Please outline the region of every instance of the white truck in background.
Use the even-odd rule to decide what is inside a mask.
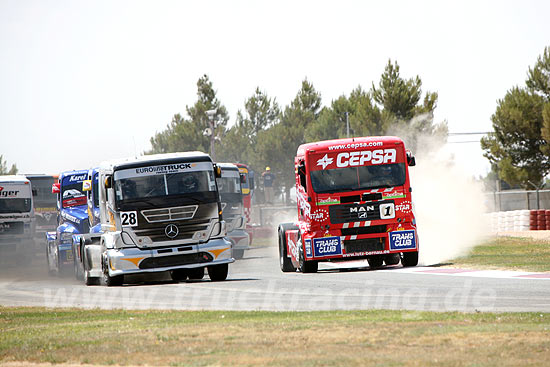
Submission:
[[[33,203],[32,187],[30,182],[25,176],[17,175],[9,175],[7,176],[0,176],[0,251],[15,254],[16,258],[16,263],[20,264],[24,262],[27,257],[32,254],[36,247],[34,238],[35,232],[35,217]]]

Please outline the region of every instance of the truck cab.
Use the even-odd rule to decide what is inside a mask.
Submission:
[[[251,170],[248,165],[241,163],[234,163],[238,167],[241,178],[241,190],[243,205],[244,213],[246,220],[246,229],[245,229],[249,236],[249,245],[253,244],[252,243],[253,235],[253,230],[251,218],[252,212],[252,199],[254,192],[255,187],[254,180],[254,171]]]
[[[372,269],[384,265],[397,265],[400,261],[403,266],[415,266],[418,262],[419,245],[411,194],[412,190],[409,176],[408,168],[415,165],[415,159],[399,137],[365,137],[361,138],[340,139],[304,144],[299,147],[295,159],[295,170],[298,217],[297,222],[278,225],[280,265],[282,272],[296,271],[317,272],[319,262],[366,259]]]
[[[249,234],[245,231],[246,225],[246,219],[244,213],[242,187],[241,184],[244,178],[240,173],[238,168],[235,164],[225,163],[217,163],[221,170],[221,177],[216,178],[222,206],[222,217],[226,223],[227,233],[227,239],[232,242],[233,248],[233,257],[240,260],[244,255],[244,251],[249,249]]]
[[[50,231],[55,231],[57,226],[57,207],[56,198],[51,192],[53,184],[58,182],[58,175],[36,174],[25,174],[26,177],[31,183],[33,195],[33,202],[36,221],[36,229],[35,234],[37,243],[41,243],[43,245],[44,237],[44,233]],[[43,246],[39,247],[43,250]]]
[[[228,264],[235,261],[231,252],[231,243],[225,239],[226,225],[222,218],[222,210],[215,178],[220,176],[221,171],[206,154],[199,152],[186,152],[143,156],[138,158],[105,162],[98,166],[99,232],[80,236],[80,258],[85,283],[89,285],[98,283],[102,279],[107,286],[123,285],[125,275],[169,271],[174,280],[202,279],[206,268],[212,281],[226,280],[228,272]]]
[[[52,193],[56,195],[56,204],[58,212],[57,217],[57,226],[55,231],[46,232],[46,239],[47,241],[46,252],[49,274],[57,274],[72,271],[74,265],[74,261],[72,247],[72,236],[76,234],[88,233],[89,229],[89,225],[88,216],[86,211],[87,205],[86,196],[82,189],[82,183],[87,177],[88,170],[73,170],[64,172],[59,175],[59,183],[54,183],[51,187]]]
[[[0,176],[0,251],[8,251],[16,254],[16,263],[22,263],[27,256],[31,254],[35,247],[34,235],[35,233],[35,217],[33,203],[32,186],[30,182],[26,177],[19,175],[9,175],[5,176]]]

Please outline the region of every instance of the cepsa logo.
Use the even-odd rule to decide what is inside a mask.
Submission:
[[[16,197],[20,191],[18,190],[8,190],[4,191],[4,187],[0,187],[0,197]]]
[[[362,166],[368,163],[375,165],[378,164],[395,163],[397,155],[396,149],[379,149],[377,150],[370,150],[339,153],[336,157],[335,163],[337,168],[341,168],[358,166]],[[323,170],[333,165],[334,159],[326,154],[326,155],[317,161],[317,166],[321,166]]]

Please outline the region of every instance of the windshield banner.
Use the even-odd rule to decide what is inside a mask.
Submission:
[[[389,148],[387,149],[381,149],[333,153],[320,154],[312,155],[310,170],[320,170],[341,168],[361,166],[365,166],[385,164],[400,163],[404,162],[402,154],[398,154],[400,150],[393,148]]]
[[[1,185],[0,188],[0,199],[24,198],[30,198],[30,190],[26,189],[25,191],[25,187],[29,187],[29,185],[23,186],[25,185]]]
[[[151,176],[169,174],[181,173],[199,171],[213,171],[212,163],[208,162],[199,162],[195,163],[178,163],[162,165],[148,166],[115,171],[114,176],[115,180],[125,179],[139,177]]]

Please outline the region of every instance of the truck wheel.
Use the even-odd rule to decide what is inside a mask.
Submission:
[[[47,261],[48,275],[50,276],[54,276],[55,274],[55,273],[51,264],[50,253],[49,248],[49,244],[46,248],[46,255]]]
[[[282,272],[295,272],[296,270],[292,263],[290,258],[287,255],[287,246],[285,232],[289,229],[295,229],[295,226],[291,224],[281,224],[278,229],[279,239],[279,248],[280,268]]]
[[[124,276],[123,275],[111,276],[109,275],[108,270],[103,272],[103,281],[105,285],[109,287],[116,286],[120,286],[122,285],[124,280]]]
[[[179,282],[184,281],[187,279],[188,275],[188,269],[178,269],[170,271],[171,278],[175,281]]]
[[[99,285],[99,278],[97,277],[91,277],[89,276],[88,267],[88,261],[85,248],[82,248],[82,252],[81,256],[82,256],[83,277],[84,283],[88,286],[95,285]]]
[[[212,281],[222,281],[226,280],[228,273],[228,264],[219,264],[221,265],[209,266],[208,268],[208,272],[209,276]]]
[[[75,278],[80,281],[84,279],[83,272],[81,267],[77,260],[77,258],[73,247],[73,257],[74,263],[73,261],[74,266],[74,270]]]
[[[371,269],[375,269],[379,268],[383,265],[384,257],[380,255],[375,255],[367,258],[367,260]]]
[[[416,252],[406,252],[402,253],[401,258],[401,262],[404,268],[405,267],[409,267],[416,266],[418,263],[418,251],[414,251]]]
[[[240,250],[234,249],[233,252],[233,257],[236,259],[242,259],[244,255],[244,251],[246,250],[238,249]]]
[[[388,265],[395,265],[399,264],[400,260],[400,254],[398,253],[393,254],[385,255],[384,260],[385,264]]]
[[[200,267],[198,268],[192,268],[188,269],[188,278],[191,280],[198,280],[203,279],[204,275],[204,267]]]
[[[300,245],[299,254],[299,268],[302,273],[316,273],[318,270],[318,262],[316,261],[307,261],[305,260],[302,247]]]

